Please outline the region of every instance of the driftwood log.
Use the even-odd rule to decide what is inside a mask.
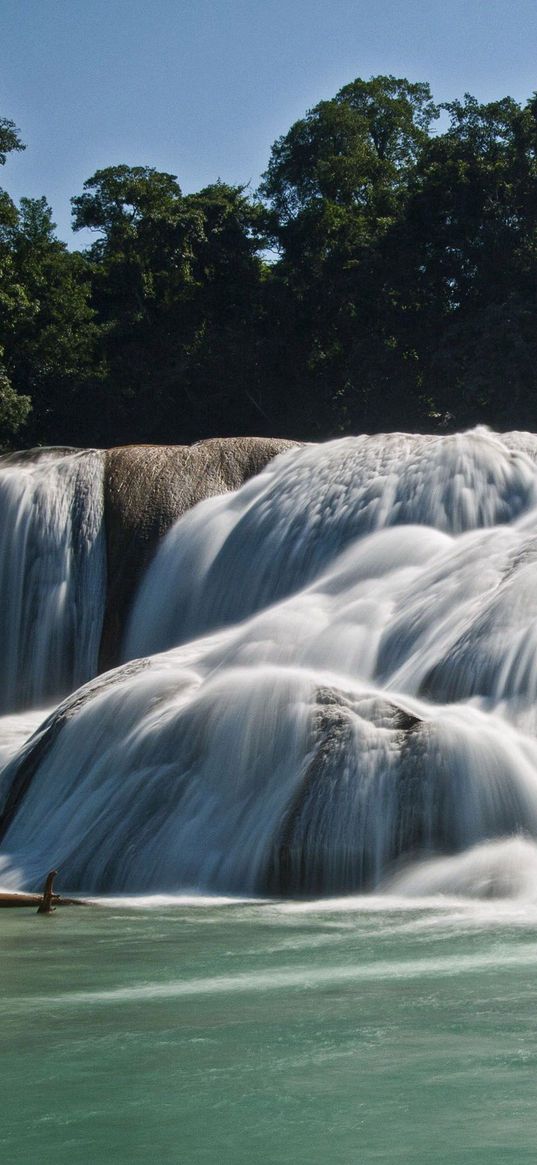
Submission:
[[[0,908],[25,907],[32,907],[37,908],[43,902],[43,895],[40,893],[32,893],[0,891]],[[59,895],[54,897],[54,907],[83,905],[85,906],[94,904],[87,900],[76,898],[70,898]]]

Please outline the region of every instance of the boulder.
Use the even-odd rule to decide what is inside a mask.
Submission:
[[[118,663],[121,640],[126,620],[137,586],[160,540],[176,520],[197,503],[212,496],[234,490],[261,471],[275,456],[296,446],[295,442],[283,439],[252,437],[212,438],[191,446],[130,446],[111,449],[106,452],[104,489],[108,576],[108,588],[100,652],[99,671],[107,670]]]

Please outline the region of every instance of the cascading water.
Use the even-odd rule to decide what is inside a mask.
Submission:
[[[315,581],[347,546],[357,550],[366,536],[385,528],[423,525],[438,548],[441,534],[451,536],[513,522],[537,503],[537,476],[534,463],[483,429],[472,433],[442,438],[395,435],[349,438],[322,446],[312,446],[278,458],[234,496],[211,500],[197,507],[171,530],[147,574],[132,615],[125,645],[125,658],[165,649],[216,627],[233,623]],[[412,531],[393,545],[395,560],[389,567],[405,567],[415,535]],[[387,573],[381,554],[378,570]]]
[[[0,648],[3,666],[0,676],[0,714],[49,703],[84,683],[96,670],[105,590],[105,558],[103,524],[103,454],[96,451],[45,451],[0,457],[0,510],[3,518],[0,533]]]
[[[513,884],[513,860],[536,869],[537,821],[537,437],[476,431],[454,437],[360,437],[285,453],[234,494],[205,501],[184,516],[166,536],[142,583],[125,638],[124,659],[149,656],[144,665],[127,663],[65,701],[38,738],[8,763],[0,779],[3,803],[2,880],[33,887],[48,864],[61,864],[65,886],[89,892],[203,890],[226,892],[314,895],[397,885],[402,894],[446,889],[487,894]],[[528,893],[530,873],[512,891]]]

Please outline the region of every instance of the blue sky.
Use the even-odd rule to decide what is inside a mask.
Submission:
[[[78,246],[70,231],[70,199],[97,168],[120,163],[149,165],[176,174],[185,193],[220,178],[228,182],[257,184],[275,138],[317,101],[330,97],[354,77],[386,73],[430,82],[436,100],[448,100],[469,91],[482,100],[509,95],[523,102],[537,87],[537,0],[288,0],[0,0],[0,115],[15,120],[27,145],[26,153],[10,158],[0,174],[0,181],[15,198],[45,194],[52,205],[60,236]]]

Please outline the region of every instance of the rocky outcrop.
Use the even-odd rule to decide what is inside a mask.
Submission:
[[[312,744],[309,762],[299,786],[287,810],[272,851],[261,892],[285,897],[342,894],[371,888],[378,876],[375,859],[375,846],[380,831],[371,811],[370,787],[376,785],[379,792],[387,774],[391,776],[393,829],[388,831],[388,846],[383,848],[383,863],[391,863],[419,846],[423,833],[421,783],[418,735],[423,726],[422,721],[397,705],[376,696],[358,700],[332,688],[321,688],[316,694],[312,727]],[[364,740],[360,741],[356,732],[357,718],[385,736],[370,753]],[[380,810],[388,815],[390,811],[386,803]]]
[[[261,471],[278,454],[294,447],[296,443],[288,440],[254,437],[208,439],[193,446],[130,446],[111,449],[106,454],[104,487],[108,574],[108,588],[100,655],[100,671],[107,670],[118,662],[120,644],[126,618],[139,581],[153,554],[157,544],[173,523],[195,504],[212,496],[234,490]]]
[[[155,855],[152,836],[174,821],[172,835],[187,838],[202,808],[198,793],[205,787],[210,800],[220,804],[223,817],[238,824],[241,810],[251,817],[249,827],[263,851],[265,828],[262,794],[255,809],[256,780],[252,778],[249,797],[240,778],[235,801],[225,764],[221,774],[217,755],[207,771],[200,754],[219,744],[205,715],[197,720],[198,688],[193,689],[190,710],[183,719],[165,716],[158,732],[142,730],[146,713],[153,717],[160,700],[167,708],[175,683],[172,670],[161,671],[157,658],[134,661],[95,679],[60,705],[3,772],[4,797],[0,797],[0,840],[14,823],[11,847],[46,849],[44,868],[53,861],[60,865],[70,889],[88,893],[124,890],[125,862],[143,890],[151,888]],[[266,781],[275,780],[274,796],[281,799],[281,815],[264,863],[258,867],[257,893],[305,897],[369,889],[391,863],[426,842],[427,822],[434,819],[427,806],[427,728],[419,718],[374,692],[355,694],[324,685],[311,692],[309,728],[303,742],[301,774],[289,799],[287,778],[280,787],[276,776],[267,768]],[[64,848],[62,806],[68,794],[73,824],[84,823],[82,852]],[[178,890],[190,874],[180,846],[173,861]],[[124,747],[130,749],[129,772],[139,774],[131,784],[118,758]],[[214,890],[220,886],[200,863],[201,876]],[[32,833],[42,807],[44,839]],[[138,742],[127,745],[134,721],[128,717],[130,699]],[[184,692],[185,674],[179,666],[176,692]],[[40,884],[30,871],[26,888],[35,889]],[[55,815],[60,823],[60,835],[49,827]],[[225,684],[219,698],[229,701],[230,689]],[[92,718],[91,704],[99,700],[100,711]],[[231,830],[228,845],[233,852],[237,840]],[[238,687],[236,717],[243,713]],[[238,863],[245,855],[239,846],[235,856]],[[32,804],[31,787],[35,780],[38,786]],[[17,820],[20,812],[22,829],[17,839]],[[205,823],[211,833],[211,811]],[[108,715],[109,699],[116,714]],[[248,879],[247,860],[242,875]]]
[[[105,450],[80,450],[64,447],[27,450],[0,456],[0,560],[4,595],[0,609],[0,642],[3,652],[3,671],[0,686],[0,712],[5,714],[31,707],[47,706],[88,681],[91,677],[118,664],[125,622],[140,579],[160,540],[172,524],[200,500],[235,489],[263,469],[276,454],[294,447],[291,441],[259,438],[211,439],[194,446],[136,446]]]

